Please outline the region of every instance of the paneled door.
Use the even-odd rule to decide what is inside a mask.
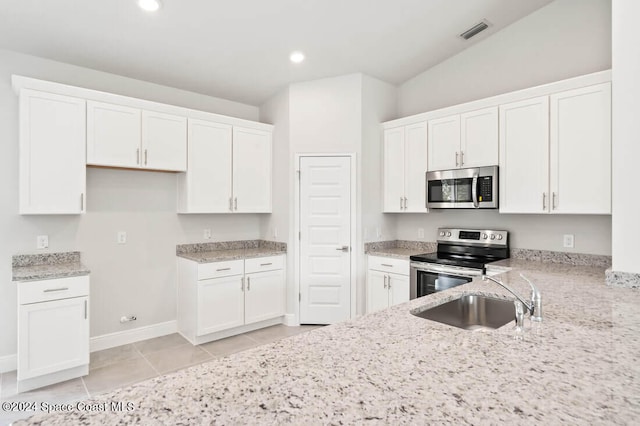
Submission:
[[[332,156],[330,157],[300,157],[300,203],[299,207],[300,227],[300,322],[304,324],[331,324],[350,318],[351,314],[351,259],[352,253],[351,228],[351,197],[356,195],[351,193],[351,157]]]

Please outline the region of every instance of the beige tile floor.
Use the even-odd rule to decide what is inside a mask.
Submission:
[[[29,402],[57,404],[81,400],[164,374],[245,350],[317,328],[318,326],[310,326],[290,327],[282,325],[277,325],[201,345],[194,346],[178,334],[174,334],[91,353],[89,374],[84,377],[71,380],[20,394],[16,394],[16,371],[0,374],[0,402]],[[0,410],[0,425],[7,425],[16,420],[30,416],[34,412],[9,412]]]

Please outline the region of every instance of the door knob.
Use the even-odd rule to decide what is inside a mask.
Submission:
[[[348,252],[349,250],[349,246],[347,245],[343,246],[342,246],[336,249],[337,250],[345,252]]]

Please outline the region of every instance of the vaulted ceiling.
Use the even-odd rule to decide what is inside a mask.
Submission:
[[[0,0],[0,47],[72,64],[232,100],[258,105],[289,83],[358,72],[362,72],[393,84],[399,84],[494,33],[545,5],[552,0],[208,0],[162,0],[163,6],[158,12],[150,13],[139,9],[135,0]],[[484,19],[491,23],[490,28],[468,42],[457,35]],[[292,50],[302,50],[307,58],[302,64],[294,65],[287,59]]]

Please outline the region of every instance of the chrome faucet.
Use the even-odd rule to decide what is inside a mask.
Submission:
[[[484,281],[488,280],[492,281],[506,289],[516,297],[520,303],[522,303],[530,313],[531,320],[538,322],[542,321],[542,304],[540,291],[538,289],[531,281],[522,274],[519,275],[530,285],[532,290],[531,301],[527,302],[510,287],[501,281],[492,277],[482,274],[482,280]]]

